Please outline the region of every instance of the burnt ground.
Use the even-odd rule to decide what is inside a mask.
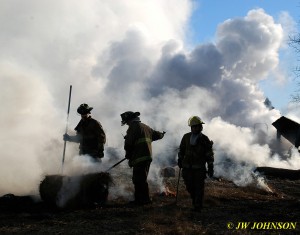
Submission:
[[[130,207],[124,199],[109,200],[106,206],[72,210],[57,210],[46,206],[43,202],[33,203],[29,200],[20,202],[16,205],[0,202],[0,234],[118,234],[243,234],[300,234],[300,180],[293,181],[289,180],[270,179],[266,181],[272,193],[253,185],[242,187],[238,187],[230,181],[222,180],[207,180],[204,207],[202,213],[191,212],[191,202],[182,181],[180,183],[177,205],[174,204],[175,198],[173,194],[168,196],[152,192],[153,204],[139,207]],[[258,229],[254,230],[250,228],[254,222],[297,222],[296,229]],[[176,178],[170,178],[165,182],[171,191],[176,192]],[[249,227],[243,230],[235,229],[239,222],[250,222]],[[233,225],[233,230],[227,227]]]

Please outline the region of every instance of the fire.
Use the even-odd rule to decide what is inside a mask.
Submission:
[[[176,192],[173,192],[173,191],[168,188],[170,187],[165,186],[163,191],[159,193],[159,196],[170,197],[176,197]]]

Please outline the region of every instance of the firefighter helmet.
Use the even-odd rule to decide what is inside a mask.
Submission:
[[[82,104],[78,107],[77,112],[82,115],[89,114],[90,112],[93,108],[94,107],[89,107],[89,105],[84,103],[85,104]]]
[[[140,114],[139,112],[126,111],[128,112],[125,112],[120,115],[122,119],[121,124],[124,125],[129,121],[141,115]]]
[[[197,116],[193,116],[189,118],[188,123],[189,126],[200,125],[201,124],[205,124],[201,119],[201,118]]]

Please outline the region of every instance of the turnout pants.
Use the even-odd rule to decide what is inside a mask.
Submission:
[[[182,177],[183,177],[186,188],[190,195],[192,200],[193,205],[195,209],[202,209],[203,204],[204,190],[204,184],[206,176],[206,174],[205,170],[201,169],[182,168]]]
[[[150,202],[149,191],[147,180],[147,177],[148,175],[151,162],[147,161],[148,162],[143,162],[135,166],[133,166],[133,172],[132,181],[134,185],[135,192],[134,194],[135,198],[135,202],[141,204],[148,203]]]

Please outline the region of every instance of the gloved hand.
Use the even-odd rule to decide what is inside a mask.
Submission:
[[[214,174],[214,169],[212,168],[208,168],[208,172],[207,172],[209,177],[212,178]]]
[[[166,132],[164,131],[159,133],[161,134],[160,135],[159,139],[165,138],[164,137],[164,136]]]
[[[99,151],[98,156],[99,158],[103,158],[104,156],[104,155],[103,151]]]
[[[178,158],[178,167],[181,168],[182,168],[182,159],[180,158]]]
[[[70,137],[66,132],[63,136],[63,140],[66,141],[70,141],[71,138]]]
[[[130,154],[126,152],[125,157],[126,159],[130,159],[131,158],[131,154]]]

